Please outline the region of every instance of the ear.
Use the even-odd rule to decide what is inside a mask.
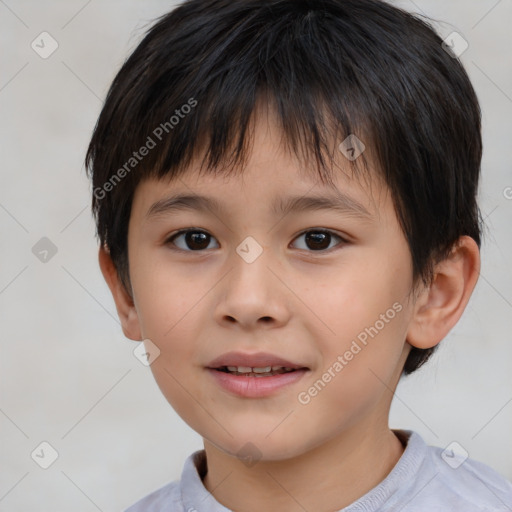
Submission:
[[[461,316],[470,298],[479,276],[480,268],[480,255],[478,245],[470,236],[463,236],[457,241],[448,257],[437,264],[434,269],[434,277],[431,285],[423,289],[417,298],[414,307],[414,312],[408,329],[407,338],[408,343],[416,348],[425,349],[435,346],[444,338],[457,322]]]
[[[117,312],[121,323],[124,335],[131,340],[140,341],[142,339],[138,316],[133,300],[123,285],[120,279],[117,271],[109,253],[105,248],[100,247],[99,254],[99,265],[105,280],[109,287],[116,305]]]

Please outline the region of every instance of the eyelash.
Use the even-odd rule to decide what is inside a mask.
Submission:
[[[340,243],[336,244],[335,246],[328,249],[315,250],[299,249],[301,250],[313,253],[329,253],[340,248],[339,245],[343,246],[349,242],[338,234],[330,230],[324,229],[310,229],[300,233],[294,240],[308,233],[319,233],[331,235],[339,239]],[[175,246],[174,240],[180,236],[189,233],[202,233],[214,238],[214,237],[207,232],[201,229],[188,228],[190,229],[181,230],[172,235],[165,241],[165,245],[173,245],[172,250],[183,252],[205,252],[207,249],[196,250],[182,249]]]

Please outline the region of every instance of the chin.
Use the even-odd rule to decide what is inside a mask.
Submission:
[[[257,461],[283,461],[300,455],[308,449],[302,446],[301,440],[297,439],[288,429],[283,429],[281,433],[274,432],[269,436],[274,424],[272,428],[263,428],[256,430],[254,427],[245,429],[241,428],[237,431],[232,427],[227,430],[232,434],[232,438],[227,434],[221,438],[202,435],[208,442],[212,444],[219,450],[230,456],[238,458],[245,462],[249,467]]]

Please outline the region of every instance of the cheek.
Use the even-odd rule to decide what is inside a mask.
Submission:
[[[314,332],[319,332],[319,325],[324,334],[316,336],[318,345],[322,344],[322,367],[329,370],[341,355],[343,370],[335,373],[347,388],[351,396],[360,397],[366,387],[379,383],[379,378],[386,382],[390,380],[400,359],[404,345],[409,313],[405,303],[410,284],[406,274],[394,263],[375,257],[372,265],[364,265],[341,269],[330,281],[319,286],[312,296],[312,303],[316,305],[314,311],[324,324],[319,324],[316,317],[311,317],[313,322],[309,328]]]
[[[197,358],[198,346],[197,340],[201,338],[200,333],[201,322],[200,317],[201,304],[197,304],[201,299],[194,294],[190,297],[172,290],[168,289],[156,293],[147,299],[139,309],[139,315],[143,336],[152,340],[161,350],[160,358],[170,372],[179,373],[184,364],[190,365],[194,363]],[[158,296],[158,300],[153,299]]]
[[[180,335],[180,331],[188,329],[201,298],[205,293],[202,281],[196,277],[184,275],[171,265],[164,256],[155,257],[149,250],[147,255],[140,254],[133,264],[134,270],[138,268],[139,272],[133,272],[134,276],[132,282],[136,299],[136,307],[142,332],[145,337],[158,339],[166,343]],[[144,265],[137,266],[137,260],[144,261]]]
[[[160,355],[152,364],[150,368],[157,384],[164,396],[179,416],[193,426],[197,416],[202,414],[196,403],[202,403],[201,393],[194,380],[197,375],[197,366],[200,354],[200,348],[196,340],[200,339],[200,330],[201,322],[198,316],[200,308],[199,299],[195,294],[189,296],[169,287],[161,286],[152,290],[149,296],[145,297],[139,312],[144,337],[151,339],[160,348]]]
[[[400,316],[398,311],[399,305],[393,308],[393,304],[398,303],[403,307],[402,303],[408,291],[409,284],[403,273],[375,257],[373,265],[364,265],[357,262],[351,265],[342,266],[325,276],[314,276],[311,281],[302,289],[311,290],[305,294],[309,296],[307,301],[311,306],[311,310],[317,318],[323,320],[326,326],[332,334],[341,339],[352,337],[379,322],[378,327],[382,327],[380,318],[383,314],[386,326]]]
[[[136,304],[142,336],[152,341],[160,351],[158,358],[151,364],[151,369],[157,382],[167,399],[180,402],[184,400],[183,389],[189,387],[186,382],[188,369],[197,359],[197,343],[193,342],[199,338],[198,330],[201,323],[198,317],[200,306],[200,298],[198,289],[193,293],[187,293],[185,288],[179,286],[175,276],[165,276],[165,273],[154,271],[154,273],[147,273],[146,278],[140,279],[134,285],[135,295],[137,299]]]

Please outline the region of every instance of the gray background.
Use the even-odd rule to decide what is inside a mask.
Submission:
[[[22,1],[0,1],[1,72],[0,77],[1,182],[0,195],[0,313],[1,317],[0,402],[0,511],[119,511],[154,489],[179,477],[185,456],[202,447],[201,440],[172,410],[158,389],[149,370],[132,353],[137,343],[124,339],[111,297],[99,271],[93,221],[89,210],[90,188],[83,169],[84,152],[108,87],[120,65],[137,44],[150,20],[172,8],[173,1]],[[479,283],[463,318],[442,344],[440,350],[426,367],[399,384],[391,413],[391,426],[417,430],[431,444],[444,447],[456,440],[474,459],[481,460],[512,480],[512,339],[512,273],[510,269],[512,210],[511,136],[512,95],[511,42],[512,1],[508,0],[457,1],[405,0],[396,4],[447,22],[436,26],[443,38],[455,30],[470,44],[461,57],[479,95],[483,112],[485,149],[480,203],[488,228],[482,253],[483,263]],[[42,469],[30,455],[45,440],[58,452],[58,459],[47,469]],[[43,30],[49,32],[60,46],[45,60],[30,47]],[[58,250],[43,263],[31,250],[45,236]],[[51,455],[43,446],[33,457],[40,462]]]

